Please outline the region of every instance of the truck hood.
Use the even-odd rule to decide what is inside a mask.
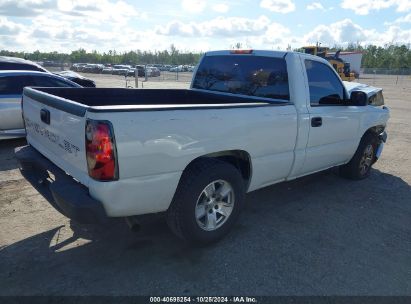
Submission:
[[[382,91],[382,88],[379,88],[367,85],[368,84],[362,84],[357,82],[353,82],[343,81],[343,83],[349,94],[351,94],[352,91],[361,91],[367,94],[368,97],[370,97]]]

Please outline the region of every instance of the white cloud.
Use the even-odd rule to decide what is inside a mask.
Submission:
[[[275,46],[280,45],[287,45],[289,42],[289,38],[291,34],[291,31],[286,27],[278,23],[272,22],[268,27],[263,37],[262,44],[263,45]]]
[[[295,5],[293,1],[291,0],[262,0],[260,3],[260,7],[267,9],[273,12],[282,13],[284,14],[289,13],[295,10]]]
[[[17,1],[13,0],[0,0],[0,15],[13,16],[20,17],[35,16],[40,14],[44,11],[50,9],[56,9],[56,4],[55,0],[21,0]]]
[[[366,29],[354,23],[349,19],[345,19],[329,25],[320,25],[310,32],[303,36],[303,44],[315,44],[316,42],[320,42],[324,45],[332,46],[336,44],[339,45],[347,45],[350,43],[361,43],[364,45],[373,44],[383,46],[388,43],[408,44],[411,40],[411,29],[405,30],[397,26],[390,26],[385,32],[379,32],[374,29]]]
[[[264,49],[277,47],[288,44],[291,31],[283,25],[272,21],[265,16],[261,16],[255,19],[236,17],[220,17],[201,23],[185,23],[178,21],[174,21],[163,27],[157,27],[156,32],[158,35],[179,37],[183,39],[193,39],[196,37],[203,41],[207,41],[204,39],[218,39],[225,42],[224,49],[239,42],[245,47],[260,48]],[[213,49],[217,48],[214,44]]]
[[[108,22],[111,22],[119,24],[125,24],[130,18],[135,17],[146,18],[145,14],[141,13],[135,9],[135,7],[121,0],[113,2],[106,0],[58,0],[57,2],[59,11],[74,18],[78,17],[83,21],[94,24],[100,24]]]
[[[228,12],[229,8],[229,6],[227,4],[223,3],[219,3],[217,4],[216,4],[211,8],[215,11],[219,13],[224,13]]]
[[[318,26],[313,29],[306,29],[303,20],[291,20],[292,15],[282,24],[276,22],[273,12],[287,12],[295,9],[293,2],[285,0],[280,1],[264,0],[260,3],[268,10],[267,14],[252,18],[224,15],[214,18],[206,19],[206,11],[210,12],[217,11],[221,14],[230,9],[229,5],[240,5],[229,0],[197,1],[198,6],[194,11],[203,11],[204,15],[191,14],[178,8],[174,17],[169,19],[164,18],[141,20],[147,16],[128,0],[22,0],[18,1],[0,0],[0,46],[7,49],[29,51],[39,49],[43,51],[61,51],[68,52],[80,48],[90,50],[106,51],[114,48],[119,52],[139,49],[144,50],[160,50],[168,48],[172,43],[182,50],[193,51],[228,48],[239,41],[245,46],[263,49],[285,49],[290,43],[293,49],[311,43],[320,42],[324,45],[332,46],[359,42],[363,45],[374,44],[382,46],[388,43],[409,43],[411,39],[411,14],[404,14],[391,23],[386,23],[382,30],[364,27],[362,23],[355,23],[348,18],[329,24],[318,22]],[[404,10],[409,2],[402,2],[398,0],[391,4],[391,9]],[[309,5],[316,9],[322,9],[316,3],[327,3],[321,0],[309,0]],[[291,29],[305,33],[296,36]],[[384,7],[383,1],[379,0],[380,7]],[[12,17],[1,17],[2,13]],[[193,7],[185,7],[193,12]],[[30,4],[25,6],[19,3]],[[194,4],[191,0],[189,6]],[[181,19],[177,16],[181,13]]]
[[[172,36],[194,36],[213,37],[217,36],[222,37],[227,37],[247,35],[252,36],[258,36],[263,34],[267,31],[271,21],[265,16],[261,16],[256,19],[252,19],[240,17],[219,17],[205,22],[197,23],[192,22],[190,23],[183,23],[179,21],[173,21],[166,25],[157,27],[156,32],[161,35]]]
[[[397,7],[397,11],[400,12],[406,12],[411,10],[411,1],[409,0],[397,0],[396,2],[395,0]]]
[[[203,12],[206,6],[206,1],[204,0],[182,0],[181,5],[183,9],[184,10],[190,13],[198,13]]]
[[[48,15],[57,19],[59,19],[65,16],[75,18],[82,18],[81,22],[99,24],[107,21],[125,24],[123,23],[132,17],[146,17],[143,13],[138,12],[135,7],[122,0],[117,1],[101,0],[21,0],[17,1],[13,0],[0,0],[0,15],[19,17],[31,17]]]
[[[406,12],[411,10],[411,0],[343,0],[341,4],[341,8],[353,10],[355,14],[362,15],[367,15],[373,10],[377,10],[386,9],[392,7],[396,7],[397,12]]]
[[[18,34],[22,29],[23,27],[20,25],[16,23],[10,21],[6,18],[0,17],[0,36],[10,36]]]
[[[411,13],[409,14],[398,18],[393,22],[387,22],[384,24],[389,25],[394,24],[407,23],[411,23]]]
[[[321,3],[317,2],[313,2],[313,3],[307,5],[307,10],[322,10],[324,11],[325,9]]]
[[[382,33],[373,32],[373,35],[370,36],[371,39],[369,39],[368,43],[374,43],[380,45],[384,45],[388,43],[407,44],[409,44],[411,40],[411,29],[403,29],[398,26],[390,26],[386,32]]]
[[[304,36],[304,39],[307,43],[314,44],[317,42],[321,42],[322,44],[326,44],[331,46],[335,44],[347,44],[351,42],[365,41],[366,35],[364,29],[358,25],[353,23],[350,19],[344,19],[344,20],[328,25],[320,25],[310,32]]]
[[[187,24],[182,22],[178,20],[174,20],[166,25],[167,26],[161,26],[157,27],[156,32],[157,34],[161,35],[170,36],[174,36],[191,37],[199,34],[198,26],[194,23],[189,23]]]
[[[131,5],[122,0],[24,0],[16,1],[0,0],[0,12],[9,15],[13,18],[17,16],[22,23],[14,23],[0,16],[0,44],[3,48],[23,50],[27,51],[39,48],[45,51],[66,51],[80,48],[106,50],[115,48],[118,50],[122,49],[126,50],[135,49],[144,45],[148,47],[147,40],[152,46],[157,44],[152,38],[153,31],[144,31],[130,30],[129,21],[136,19],[140,20],[146,18],[146,14],[141,12]],[[19,4],[31,5],[30,10]],[[162,41],[160,36],[158,41]]]

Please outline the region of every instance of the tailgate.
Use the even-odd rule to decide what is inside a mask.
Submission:
[[[85,127],[86,119],[85,115],[87,107],[84,105],[30,88],[25,88],[23,96],[23,111],[28,143],[60,168],[87,187],[89,178],[86,160],[85,145]]]

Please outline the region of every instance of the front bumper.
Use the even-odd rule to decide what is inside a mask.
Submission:
[[[384,143],[386,142],[387,138],[387,134],[385,131],[380,134],[379,133],[378,139],[379,143],[378,144],[377,150],[375,155],[376,159],[375,161],[379,159],[380,158],[384,147]]]
[[[15,154],[20,164],[21,173],[44,198],[58,211],[69,218],[79,223],[87,224],[90,223],[102,223],[108,220],[103,204],[90,196],[87,188],[76,181],[42,155],[31,146],[23,146],[15,149]]]
[[[386,132],[385,131],[383,132],[378,136],[380,143],[385,143],[387,139],[387,137],[388,137]]]

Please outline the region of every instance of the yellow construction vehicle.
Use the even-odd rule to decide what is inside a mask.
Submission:
[[[339,57],[340,51],[337,51],[334,56],[328,56],[328,48],[326,47],[314,46],[308,46],[301,48],[305,51],[303,52],[305,53],[318,56],[323,58],[330,62],[330,63],[338,73],[342,80],[348,81],[352,81],[355,80],[355,74],[351,72],[350,67],[350,63],[344,61],[340,58]]]

